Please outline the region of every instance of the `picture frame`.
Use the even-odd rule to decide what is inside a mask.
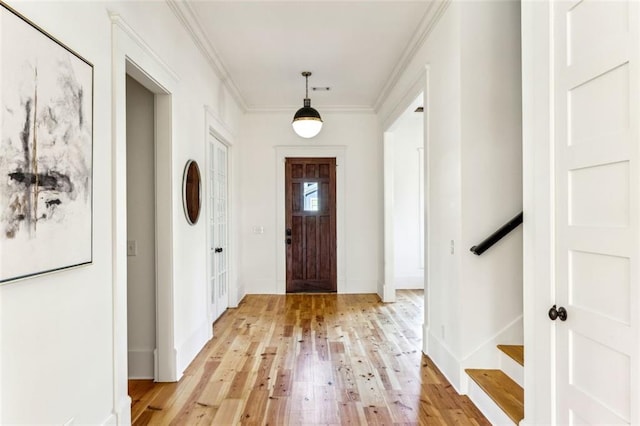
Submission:
[[[93,65],[61,42],[0,1],[0,284],[55,271],[91,264],[93,259]]]
[[[189,159],[186,164],[183,175],[183,207],[185,212],[185,216],[189,225],[195,225],[198,221],[200,213],[202,200],[202,193],[201,174],[197,161]]]

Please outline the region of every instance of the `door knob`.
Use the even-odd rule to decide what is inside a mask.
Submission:
[[[568,315],[566,309],[563,307],[556,308],[556,305],[553,305],[550,309],[548,313],[549,318],[554,321],[558,318],[562,321],[566,321]]]
[[[286,236],[291,236],[292,234],[292,230],[291,228],[287,228],[286,231]]]
[[[286,244],[289,245],[291,245],[292,241],[292,240],[291,238],[287,238],[286,240]]]
[[[214,252],[217,253],[219,253],[223,251],[223,248],[219,247],[215,248]]]

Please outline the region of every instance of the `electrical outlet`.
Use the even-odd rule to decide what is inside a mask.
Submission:
[[[127,243],[127,256],[137,256],[137,241],[135,240],[128,240]]]
[[[264,227],[262,226],[254,226],[252,229],[253,234],[264,234]]]
[[[446,338],[445,327],[443,324],[441,327],[441,336],[444,341]]]
[[[450,252],[453,256],[454,252],[454,240],[451,240],[450,243]]]

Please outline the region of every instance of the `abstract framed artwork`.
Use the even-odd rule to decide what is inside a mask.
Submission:
[[[93,65],[13,10],[0,2],[0,275],[0,284],[40,274],[92,263],[93,187]]]

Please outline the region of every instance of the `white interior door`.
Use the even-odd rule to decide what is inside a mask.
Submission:
[[[208,226],[209,236],[209,286],[212,320],[215,321],[228,307],[228,193],[228,155],[227,146],[211,135],[209,143],[210,152],[209,159],[209,189],[208,197],[210,214]]]
[[[556,352],[556,420],[558,424],[638,424],[639,396],[638,312],[639,196],[640,192],[638,158],[640,112],[638,106],[640,95],[638,60],[638,3],[634,1],[593,1],[556,1],[552,8],[554,112],[555,202],[555,273],[556,285],[555,304],[566,308],[567,320],[555,320]]]

